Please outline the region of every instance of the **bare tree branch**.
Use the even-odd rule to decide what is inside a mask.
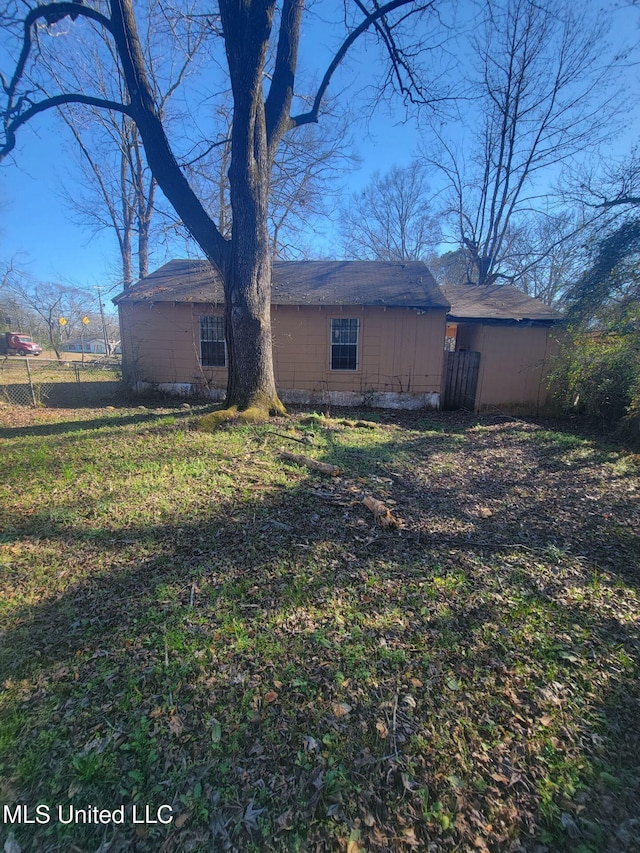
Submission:
[[[117,102],[80,94],[64,94],[50,97],[32,105],[23,111],[15,118],[5,123],[5,143],[0,149],[0,160],[10,153],[16,146],[16,135],[19,128],[31,120],[40,113],[66,105],[73,104],[81,104],[107,110],[117,111],[133,117],[133,110],[126,105]],[[18,108],[22,107],[23,103],[19,101]]]
[[[298,53],[298,38],[304,5],[303,0],[284,0],[281,13],[282,19],[279,35],[275,65],[269,90],[265,105],[267,135],[269,148],[275,157],[274,147],[290,127],[289,113],[294,92],[294,84]]]
[[[556,168],[595,145],[606,130],[610,130],[611,97],[605,85],[608,69],[597,46],[602,35],[601,23],[579,20],[564,0],[541,5],[533,0],[497,0],[489,6],[480,33],[472,37],[470,43],[480,69],[479,77],[469,83],[477,97],[479,128],[471,128],[472,164],[458,151],[442,129],[433,128],[440,146],[425,159],[445,177],[449,194],[447,213],[455,223],[456,237],[474,263],[472,282],[488,285],[514,276],[507,262],[510,237],[519,220],[533,210],[546,213],[536,202],[536,181],[545,171],[551,175]],[[542,247],[535,254],[543,257]]]
[[[417,161],[402,169],[395,167],[385,175],[375,174],[369,184],[359,193],[355,194],[341,216],[341,228],[343,243],[347,256],[358,258],[402,262],[424,259],[433,252],[440,239],[439,225],[430,202],[430,196],[425,169]]]
[[[392,0],[382,6],[376,6],[375,10],[367,15],[361,22],[344,40],[327,68],[316,93],[311,109],[307,112],[291,118],[291,127],[296,127],[309,123],[314,123],[318,121],[322,103],[334,74],[355,42],[368,30],[392,11],[407,5],[406,0]],[[415,6],[412,3],[411,14],[419,14],[434,7],[434,0]]]

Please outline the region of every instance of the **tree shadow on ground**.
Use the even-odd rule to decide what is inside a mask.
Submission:
[[[160,413],[165,416],[170,416],[186,422],[189,418],[193,417],[193,411],[190,406],[187,410],[181,406],[166,405],[159,408],[148,408],[144,406],[114,406],[112,412],[107,411],[103,408],[97,409],[89,409],[85,404],[76,408],[81,411],[86,409],[89,416],[84,419],[76,420],[45,422],[37,424],[6,426],[0,427],[0,438],[13,439],[31,436],[57,435],[72,434],[79,431],[103,429],[105,427],[113,427],[116,431],[124,426],[156,421]],[[200,408],[204,411],[208,411],[210,407],[203,403]]]
[[[453,435],[391,435],[372,450],[335,434],[324,456],[347,472],[328,495],[327,481],[292,467],[290,484],[240,499],[228,494],[195,515],[183,514],[159,524],[127,523],[106,531],[79,523],[70,493],[69,517],[9,517],[12,541],[19,550],[44,537],[67,577],[55,577],[47,594],[30,601],[24,576],[6,567],[16,600],[5,622],[1,660],[5,689],[2,714],[19,755],[5,748],[6,799],[35,802],[90,801],[106,808],[145,797],[172,804],[186,821],[137,833],[135,827],[24,827],[16,831],[23,849],[68,849],[71,841],[93,850],[108,836],[116,849],[178,851],[207,844],[229,849],[331,848],[355,831],[371,851],[431,845],[438,851],[484,839],[493,850],[510,850],[517,839],[529,850],[552,832],[556,849],[575,849],[576,837],[586,844],[615,843],[621,819],[637,801],[637,790],[622,789],[637,755],[637,725],[630,713],[637,698],[631,661],[638,655],[637,626],[596,606],[592,572],[604,565],[599,551],[592,563],[573,554],[587,528],[568,531],[559,552],[554,503],[545,510],[544,495],[516,510],[508,500],[530,482],[483,478],[483,438],[464,430]],[[373,490],[406,518],[403,530],[381,530],[348,486],[364,474],[360,489]],[[596,774],[586,800],[575,799],[579,768]],[[454,454],[465,457],[464,489],[447,467]],[[526,548],[506,534],[524,528],[531,530]],[[620,761],[620,775],[611,774],[611,755]],[[598,774],[603,761],[611,777],[605,784]],[[491,517],[476,513],[493,500]],[[596,826],[584,824],[587,803]],[[543,459],[533,458],[543,476]]]

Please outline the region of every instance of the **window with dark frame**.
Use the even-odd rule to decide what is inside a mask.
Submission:
[[[359,324],[359,320],[354,318],[331,319],[331,370],[357,370],[357,359]]]
[[[201,363],[203,367],[226,367],[227,363],[226,356],[226,344],[224,332],[224,321],[223,317],[217,316],[200,316],[200,347]]]

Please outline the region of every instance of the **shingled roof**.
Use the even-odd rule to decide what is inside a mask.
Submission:
[[[426,266],[422,262],[394,263],[370,261],[293,261],[274,263],[272,278],[272,305],[351,305],[449,309],[449,304]],[[201,260],[173,260],[138,282],[131,288],[115,298],[114,303],[139,302],[220,303],[224,301],[221,276],[208,262]]]
[[[486,321],[552,322],[561,319],[561,314],[539,300],[525,294],[512,285],[505,284],[489,286],[446,285],[441,288],[451,307],[447,318],[454,322],[461,322],[473,320]]]

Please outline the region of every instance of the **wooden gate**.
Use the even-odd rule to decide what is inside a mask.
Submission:
[[[470,351],[461,351],[457,352],[447,352],[443,408],[447,410],[456,409],[467,409],[473,411],[475,407],[475,399],[479,372],[480,352]]]

